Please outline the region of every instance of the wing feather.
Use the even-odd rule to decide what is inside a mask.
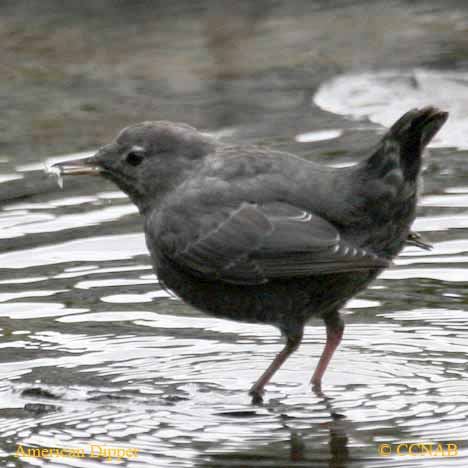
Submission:
[[[286,203],[277,202],[262,205],[250,203],[243,203],[228,214],[217,214],[219,221],[211,224],[204,232],[200,226],[198,234],[185,239],[174,249],[165,249],[163,235],[158,241],[161,250],[175,263],[194,274],[208,280],[220,280],[231,283],[242,284],[259,284],[275,278],[287,278],[388,267],[389,261],[344,241],[335,227],[322,217]]]

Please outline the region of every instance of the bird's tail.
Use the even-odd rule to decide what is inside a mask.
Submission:
[[[391,149],[395,149],[399,154],[400,162],[404,175],[406,179],[415,179],[419,172],[421,165],[421,156],[425,147],[431,140],[443,125],[448,117],[448,113],[433,107],[428,106],[420,109],[413,109],[404,114],[400,119],[395,122],[383,138],[378,149],[369,160],[372,165],[372,159],[376,158],[380,159],[382,155],[391,152]]]

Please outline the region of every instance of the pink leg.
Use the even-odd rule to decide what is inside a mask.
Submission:
[[[342,338],[344,330],[344,322],[339,318],[336,320],[326,322],[326,330],[327,336],[326,343],[321,356],[311,380],[312,388],[317,391],[321,389],[321,381],[331,359]]]
[[[287,341],[284,347],[277,355],[271,364],[251,388],[249,393],[252,397],[252,403],[257,404],[262,402],[262,396],[264,391],[264,387],[270,380],[274,374],[286,360],[298,347],[302,339],[302,334],[298,337],[287,337]]]

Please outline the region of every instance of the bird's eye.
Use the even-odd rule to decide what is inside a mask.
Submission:
[[[126,158],[126,162],[134,167],[139,165],[143,160],[144,159],[144,155],[142,152],[138,151],[131,151],[127,154]]]

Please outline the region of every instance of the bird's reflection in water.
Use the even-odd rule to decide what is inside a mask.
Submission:
[[[348,442],[348,436],[346,432],[346,425],[345,416],[337,411],[333,406],[333,400],[323,393],[322,389],[314,389],[313,392],[318,398],[322,400],[330,415],[331,420],[325,423],[329,431],[329,441],[328,445],[329,453],[328,464],[325,460],[322,465],[331,468],[344,468],[348,466],[349,457]],[[306,434],[301,435],[300,433],[291,430],[290,447],[290,460],[293,462],[312,462],[314,453],[318,452],[317,462],[320,463],[322,457],[326,457],[326,453],[320,454],[320,449],[318,450],[313,446],[311,454],[307,448]]]
[[[328,424],[329,428],[329,447],[330,453],[329,468],[343,468],[347,466],[349,458],[348,441],[348,436],[346,432],[346,423],[344,415],[336,411],[332,404],[333,400],[323,393],[322,389],[313,389],[314,393],[325,402],[324,403],[331,416],[331,420]]]
[[[251,446],[245,449],[239,448],[235,451],[210,454],[209,458],[203,455],[203,459],[197,466],[205,468],[225,467],[248,468],[262,467],[275,468],[307,467],[314,468],[348,468],[350,459],[348,444],[348,430],[352,430],[350,421],[333,407],[333,400],[320,390],[314,390],[314,393],[324,405],[330,415],[330,419],[322,424],[314,420],[305,428],[298,429],[293,427],[296,416],[287,414],[289,409],[280,404],[266,404],[262,407],[274,413],[281,419],[285,432],[283,440],[275,440],[271,442],[263,441],[254,445],[246,441]],[[250,424],[255,424],[255,411],[250,410],[245,412],[245,417],[249,419]],[[328,444],[324,443],[324,438],[317,435],[328,431]],[[301,417],[301,427],[305,421]]]

